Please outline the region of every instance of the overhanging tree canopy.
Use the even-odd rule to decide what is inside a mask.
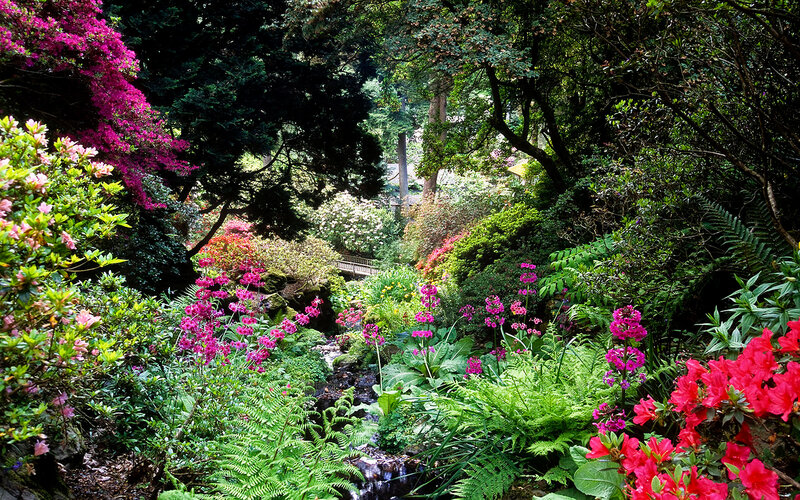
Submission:
[[[369,194],[380,188],[380,145],[360,126],[369,113],[370,103],[360,90],[371,71],[364,48],[367,41],[347,18],[347,2],[311,5],[294,4],[284,1],[246,1],[218,2],[153,0],[130,2],[116,0],[109,5],[108,12],[116,18],[128,42],[143,62],[139,83],[152,103],[162,110],[180,138],[190,142],[189,159],[200,168],[188,181],[176,177],[168,180],[185,197],[194,186],[202,189],[212,208],[221,208],[222,216],[232,213],[245,215],[261,227],[280,232],[300,223],[292,208],[292,200],[318,201],[322,193],[331,186]],[[264,160],[260,167],[247,166],[239,161],[246,152]]]

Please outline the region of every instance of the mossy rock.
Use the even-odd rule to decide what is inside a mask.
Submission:
[[[333,365],[338,366],[343,368],[355,366],[361,361],[357,355],[349,353],[346,353],[339,356],[333,360]]]
[[[286,274],[276,270],[269,270],[267,273],[263,274],[261,278],[263,291],[268,294],[278,292],[284,289],[288,281]]]
[[[271,316],[272,315],[287,308],[287,301],[280,294],[276,293],[271,293],[263,297],[262,304],[266,303],[267,309]]]

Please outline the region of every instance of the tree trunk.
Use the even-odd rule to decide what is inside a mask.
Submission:
[[[447,132],[443,125],[447,122],[447,98],[452,80],[447,77],[439,76],[434,84],[434,96],[430,103],[428,117],[428,123],[430,124],[442,126],[442,129],[437,139],[438,143],[437,147],[443,148],[447,137]],[[429,196],[435,196],[439,171],[438,167],[428,172],[429,176],[425,178],[422,195],[423,199]]]
[[[201,240],[197,242],[193,248],[187,251],[187,255],[191,257],[197,254],[213,237],[222,225],[229,214],[230,201],[226,201],[221,210],[217,220],[209,231]]]
[[[397,149],[397,153],[399,176],[399,193],[402,206],[407,208],[408,204],[408,181],[407,158],[406,145],[407,147],[407,136],[405,132],[398,134]]]

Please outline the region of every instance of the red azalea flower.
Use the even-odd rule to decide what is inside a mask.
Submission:
[[[725,456],[721,459],[722,463],[727,463],[733,465],[741,471],[745,466],[750,454],[750,448],[746,446],[741,446],[728,441]],[[731,480],[735,480],[738,475],[729,469],[728,472],[728,478]]]
[[[647,400],[641,398],[640,403],[634,406],[634,412],[636,416],[632,419],[634,424],[641,425],[651,420],[656,420],[658,416],[655,412],[655,407],[653,398],[649,395]]]
[[[602,443],[599,436],[593,436],[590,441],[590,447],[591,451],[586,456],[587,459],[593,459],[598,458],[609,455],[610,451]]]
[[[800,349],[800,328],[796,329],[792,329],[784,336],[779,338],[778,342],[781,347],[778,352],[785,353],[797,353]],[[789,322],[790,327],[794,323],[800,325],[800,321],[796,322]]]
[[[750,431],[749,425],[745,422],[740,429],[739,433],[734,437],[735,441],[742,443],[748,446],[752,446],[752,437]]]
[[[751,500],[779,500],[777,488],[778,477],[776,473],[766,468],[760,460],[756,459],[746,465],[740,474],[740,478],[745,488],[745,492]]]
[[[710,500],[726,500],[728,493],[727,485],[723,483],[716,483],[707,477],[698,475],[696,466],[692,466],[688,480],[684,479],[684,484],[687,492],[691,495],[695,494],[699,498]]]
[[[676,411],[687,413],[691,412],[698,404],[698,385],[695,380],[688,375],[677,378],[677,388],[672,394],[669,402],[676,406]]]
[[[783,421],[787,423],[789,415],[794,411],[794,404],[800,394],[798,394],[798,388],[796,382],[796,375],[787,373],[774,376],[775,387],[769,390],[768,396],[769,398],[769,412],[776,415],[780,415]]]
[[[647,446],[651,452],[651,456],[659,463],[661,463],[669,461],[671,455],[675,448],[673,444],[669,439],[665,438],[659,441],[656,437],[651,437],[647,442]]]

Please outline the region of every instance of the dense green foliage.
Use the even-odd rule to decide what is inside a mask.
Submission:
[[[150,101],[164,112],[168,121],[190,145],[188,159],[200,167],[190,179],[169,179],[172,189],[184,199],[193,187],[201,188],[208,204],[221,210],[221,215],[236,213],[274,231],[301,224],[294,207],[297,199],[319,200],[322,191],[332,186],[342,189],[362,188],[366,194],[378,192],[380,144],[359,125],[368,117],[370,103],[360,90],[371,71],[364,52],[367,40],[346,17],[347,5],[328,4],[320,12],[308,5],[288,2],[228,2],[221,4],[153,1],[145,2],[109,2],[106,9],[117,18],[124,37],[143,62],[139,81]],[[247,153],[260,160],[254,166],[239,160]]]
[[[406,488],[403,494],[468,499],[549,498],[691,498],[772,500],[797,496],[800,431],[800,160],[800,11],[794,2],[647,0],[402,0],[379,4],[367,1],[110,1],[103,22],[99,4],[89,0],[13,0],[0,4],[0,103],[5,109],[50,119],[59,132],[76,136],[51,140],[43,124],[0,122],[0,469],[47,483],[63,464],[78,464],[87,448],[93,457],[133,454],[148,497],[174,486],[163,498],[345,498],[357,489]],[[382,179],[381,165],[405,158],[426,195],[397,201],[395,179]],[[380,262],[371,276],[346,282],[336,267],[341,254],[369,256]],[[386,485],[387,468],[404,469],[418,472]]]
[[[457,283],[461,283],[467,278],[476,274],[481,270],[502,256],[510,249],[518,248],[533,233],[536,227],[541,221],[541,217],[538,211],[523,204],[517,204],[512,207],[487,217],[471,229],[469,235],[455,243],[453,250],[448,259],[447,268],[451,276]]]

